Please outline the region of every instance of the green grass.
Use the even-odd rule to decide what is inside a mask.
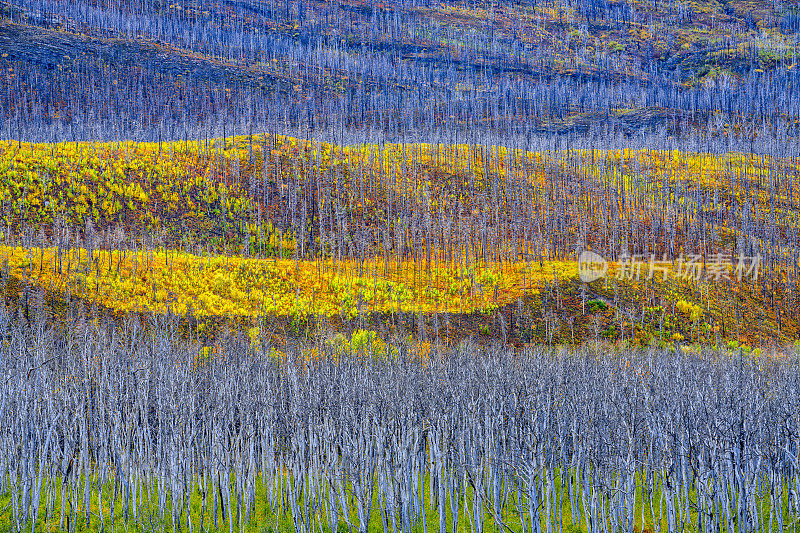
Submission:
[[[102,530],[98,510],[96,485],[93,481],[91,504],[91,521],[87,524],[82,504],[83,486],[79,485],[79,501],[75,523],[76,531],[151,532],[189,531],[186,522],[186,509],[181,514],[181,525],[173,530],[171,501],[166,501],[166,511],[162,517],[158,509],[157,485],[153,486],[152,501],[144,490],[144,503],[141,507],[136,521],[131,516],[128,521],[124,521],[121,495],[117,493],[113,521],[110,515],[109,501],[114,489],[105,486],[102,497],[104,525]],[[256,480],[255,507],[242,531],[256,533],[286,533],[295,531],[290,508],[271,510],[266,486]],[[495,521],[491,510],[484,511],[484,533],[500,533],[504,531],[523,531],[517,509],[517,492],[511,492],[508,497],[508,503],[501,517],[505,527]],[[34,527],[35,531],[64,531],[59,525],[61,501],[60,480],[56,479],[52,515],[45,521],[45,514],[48,503],[44,488],[40,499],[39,518]],[[210,499],[204,518],[202,531],[219,532],[240,531],[235,504],[231,512],[233,524],[228,520],[228,509],[220,510],[216,528],[213,523],[213,499]],[[648,500],[642,524],[642,478],[637,474],[635,531],[655,531]],[[563,530],[568,533],[587,531],[583,517],[580,525],[573,524],[568,492],[565,486],[561,515],[563,519]],[[13,531],[10,493],[2,493],[0,497],[0,532]],[[439,533],[438,513],[427,510],[425,524],[420,521],[412,526],[413,533]],[[199,532],[202,503],[200,491],[195,487],[190,500],[192,531]],[[369,532],[383,533],[382,521],[377,501],[378,491],[376,483],[369,526]],[[463,493],[459,507],[458,531],[472,531],[472,520],[464,513]],[[315,515],[313,530],[332,533],[323,517],[324,509]],[[354,532],[358,530],[358,521],[352,492],[348,490],[348,502],[351,511],[350,520]],[[759,500],[759,510],[763,501],[762,519],[765,524],[769,517],[771,503],[767,494]],[[697,512],[691,511],[684,525],[684,531],[696,531]],[[452,516],[450,510],[450,499],[448,494],[446,505],[446,530],[452,533]],[[800,527],[797,520],[785,512],[784,521],[785,527]],[[350,533],[350,527],[340,518],[336,532]],[[430,503],[429,478],[426,474],[424,483],[425,501]],[[656,491],[655,514],[659,512],[660,492]],[[467,491],[467,501],[472,505],[473,490],[470,486]],[[558,476],[555,481],[555,492],[560,493],[561,485]],[[661,524],[661,531],[666,531],[667,524],[665,516]],[[690,503],[696,501],[695,492],[689,492]],[[31,531],[31,523],[26,523],[22,531]],[[789,505],[785,493],[783,499],[784,510]],[[541,516],[547,512],[542,503]],[[542,531],[548,531],[542,519]],[[70,513],[68,504],[66,515]]]

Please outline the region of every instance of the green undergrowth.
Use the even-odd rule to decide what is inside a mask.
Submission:
[[[64,519],[61,523],[61,480],[45,480],[39,504],[39,518],[36,523],[26,522],[21,530],[49,532],[71,531],[143,533],[189,531],[217,532],[236,531],[251,533],[287,533],[296,531],[289,508],[271,507],[269,492],[276,488],[256,480],[254,505],[245,524],[245,508],[218,503],[216,522],[214,518],[213,498],[209,497],[207,508],[203,511],[202,496],[197,483],[191,493],[188,516],[185,505],[180,511],[180,515],[173,520],[171,500],[166,496],[163,514],[159,509],[158,484],[154,482],[150,489],[140,486],[137,501],[142,502],[134,520],[132,511],[127,520],[123,514],[123,502],[120,490],[106,481],[99,502],[96,477],[91,480],[92,491],[89,520],[83,506],[83,483],[79,487],[77,508],[75,496],[68,498]],[[659,487],[660,479],[655,482],[653,511],[656,516],[651,515],[649,494],[642,474],[638,472],[636,485],[635,532],[665,531],[667,527],[665,502]],[[523,531],[518,512],[520,508],[519,493],[512,487],[503,487],[501,498],[505,498],[505,505],[499,522],[495,517],[492,502],[485,498],[483,532],[490,533]],[[555,512],[556,505],[560,504],[563,531],[570,533],[587,532],[585,516],[579,517],[580,523],[575,523],[567,487],[556,474],[553,486],[555,498],[550,509],[541,501],[540,514],[542,531],[547,531],[544,517]],[[425,474],[423,484],[427,515],[412,525],[412,533],[439,532],[439,515],[430,511],[430,476]],[[467,476],[466,500],[470,513],[465,512],[464,492],[460,494],[458,532],[475,531],[474,519],[471,513],[474,497],[472,480]],[[340,515],[336,531],[340,533],[358,532],[358,520],[352,488],[348,486],[346,490],[350,510],[349,523]],[[14,531],[11,509],[13,503],[9,492],[0,493],[0,531]],[[368,531],[378,533],[384,532],[378,500],[378,490],[376,482]],[[769,494],[765,492],[757,496],[760,518],[765,528],[772,519]],[[688,516],[677,516],[679,530],[697,532],[697,511],[691,511]],[[332,533],[321,509],[314,513],[313,531]],[[783,490],[784,528],[798,526],[788,511],[788,491]],[[449,495],[446,501],[446,531],[452,533],[452,515]],[[664,515],[659,529],[653,524],[660,508]],[[51,500],[47,495],[47,482],[55,485]],[[690,490],[688,497],[693,506],[696,502],[697,494]],[[387,521],[388,530],[400,531],[400,523],[393,526]],[[527,501],[522,500],[522,508],[527,521]],[[113,519],[110,510],[110,499],[115,498]],[[280,502],[280,494],[275,492],[274,502]],[[643,494],[646,498],[643,513]],[[235,482],[231,475],[231,488]]]

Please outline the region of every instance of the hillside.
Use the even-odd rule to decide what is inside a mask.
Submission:
[[[589,1],[492,4],[442,3],[315,2],[306,0],[282,4],[254,2],[44,2],[5,2],[0,26],[1,76],[0,89],[7,138],[44,141],[65,133],[72,140],[131,138],[146,140],[212,137],[291,128],[305,135],[370,129],[397,140],[416,131],[442,135],[451,130],[473,135],[526,135],[657,132],[663,130],[672,135],[711,134],[723,143],[748,140],[764,124],[789,128],[795,137],[799,114],[796,104],[798,7],[795,3]]]
[[[0,531],[252,533],[795,533],[800,514],[800,0],[0,0]]]
[[[14,302],[19,291],[44,288],[57,309],[76,298],[89,308],[96,303],[116,317],[154,313],[182,316],[189,331],[227,326],[248,327],[267,323],[282,339],[327,328],[340,331],[379,329],[386,338],[409,333],[450,343],[471,336],[514,343],[625,340],[647,343],[738,341],[754,345],[791,342],[798,338],[794,293],[797,258],[799,161],[731,153],[723,155],[653,151],[589,151],[527,152],[477,145],[380,145],[340,146],[280,136],[256,135],[209,142],[131,143],[0,144],[5,240],[0,256],[11,285],[5,292]],[[579,278],[578,252],[588,248],[611,262],[605,277],[585,282]]]

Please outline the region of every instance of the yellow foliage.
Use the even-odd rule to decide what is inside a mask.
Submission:
[[[682,312],[689,316],[692,321],[696,321],[700,319],[703,315],[703,311],[701,305],[693,304],[684,300],[678,300],[675,305]]]
[[[96,302],[116,312],[171,312],[178,315],[244,317],[271,315],[307,316],[312,315],[355,317],[360,309],[362,313],[423,312],[486,312],[514,301],[525,292],[536,291],[541,283],[554,277],[573,278],[578,275],[575,262],[549,262],[542,267],[523,263],[477,266],[467,269],[432,268],[426,271],[413,262],[390,263],[371,261],[358,266],[356,262],[337,262],[335,270],[331,262],[257,259],[238,257],[204,257],[178,252],[95,251],[90,262],[84,249],[63,250],[60,259],[55,248],[32,249],[0,246],[0,261],[6,264],[10,275],[51,291]],[[261,336],[257,327],[248,331],[252,340]]]

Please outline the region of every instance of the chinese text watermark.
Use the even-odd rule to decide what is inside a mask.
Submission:
[[[631,254],[623,253],[619,257],[617,262],[619,266],[614,273],[614,277],[619,280],[637,280],[659,278],[663,281],[672,275],[675,279],[699,281],[718,281],[735,279],[740,282],[746,278],[753,282],[757,282],[761,263],[761,255],[747,256],[740,254],[736,256],[724,253],[715,253],[710,255],[704,263],[700,254],[679,255],[674,261],[668,261],[664,255],[659,261],[654,254]],[[593,251],[583,251],[578,257],[578,271],[581,281],[590,282],[606,277],[609,272],[609,262]]]

